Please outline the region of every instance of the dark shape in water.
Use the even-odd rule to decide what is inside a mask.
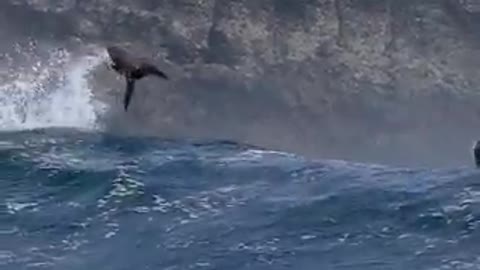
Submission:
[[[156,66],[146,59],[137,57],[135,57],[131,54],[125,50],[117,46],[108,46],[107,51],[112,61],[111,67],[117,72],[122,75],[126,77],[126,92],[124,98],[124,108],[126,112],[135,88],[135,81],[141,79],[146,76],[150,75],[154,75],[164,79],[169,80],[166,74],[158,69]]]
[[[472,148],[474,161],[477,168],[480,168],[480,140],[477,140]]]

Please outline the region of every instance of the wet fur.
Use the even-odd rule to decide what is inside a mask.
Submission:
[[[168,80],[168,76],[162,71],[157,68],[156,66],[145,59],[141,58],[135,58],[125,50],[117,46],[110,46],[106,48],[112,62],[111,66],[113,70],[125,77],[126,81],[126,90],[123,102],[124,106],[124,110],[127,111],[135,89],[135,82],[147,76],[151,75],[159,77],[163,79]]]

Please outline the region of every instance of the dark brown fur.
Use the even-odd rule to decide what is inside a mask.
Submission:
[[[163,79],[168,80],[168,76],[163,72],[159,70],[156,66],[152,64],[147,60],[143,58],[139,58],[135,57],[130,54],[125,50],[117,46],[107,46],[107,51],[112,61],[111,67],[117,72],[125,77],[126,81],[126,92],[124,98],[124,108],[126,112],[135,88],[135,81],[141,79],[146,76],[151,75],[159,77]]]

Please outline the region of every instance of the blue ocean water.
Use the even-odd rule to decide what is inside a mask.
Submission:
[[[477,250],[479,240],[480,200],[479,172],[470,168],[442,170],[414,170],[330,160],[311,161],[291,154],[264,150],[227,141],[198,141],[121,137],[99,132],[87,132],[74,129],[44,129],[2,132],[0,138],[0,269],[113,269],[414,269],[480,269],[480,259]]]

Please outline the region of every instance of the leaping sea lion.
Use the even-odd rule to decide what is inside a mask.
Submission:
[[[111,67],[118,73],[125,76],[126,82],[126,90],[124,98],[124,108],[126,112],[127,110],[135,88],[135,81],[141,79],[146,76],[151,75],[159,77],[163,79],[168,80],[168,76],[164,72],[160,71],[157,67],[146,59],[137,57],[135,57],[125,50],[117,46],[108,46],[107,51],[112,61]]]

